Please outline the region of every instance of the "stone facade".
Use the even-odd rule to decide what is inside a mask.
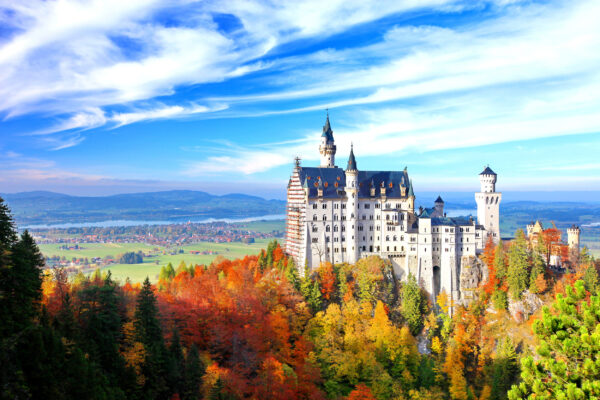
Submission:
[[[415,209],[415,197],[412,184],[406,168],[401,171],[365,171],[358,169],[353,149],[350,153],[346,170],[335,166],[336,148],[328,116],[319,147],[321,162],[319,167],[302,167],[298,158],[288,185],[288,201],[285,251],[293,257],[301,272],[305,265],[316,269],[322,262],[341,263],[355,263],[359,258],[374,255],[390,260],[397,278],[405,280],[410,272],[433,297],[444,291],[456,302],[461,301],[461,291],[468,297],[466,288],[480,282],[482,272],[477,258],[489,236],[496,240],[500,239],[499,224],[499,205],[502,194],[495,192],[496,175],[488,166],[480,175],[481,191],[475,195],[478,207],[478,221],[471,217],[446,218],[443,201],[440,196],[431,208]]]

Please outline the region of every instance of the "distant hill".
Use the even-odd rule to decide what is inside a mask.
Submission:
[[[44,191],[27,192],[11,194],[0,194],[10,207],[18,225],[28,225],[94,222],[115,220],[182,221],[210,218],[242,218],[285,213],[285,201],[277,200],[267,200],[259,197],[242,194],[213,195],[202,191],[180,190],[128,194],[94,197],[76,196]]]

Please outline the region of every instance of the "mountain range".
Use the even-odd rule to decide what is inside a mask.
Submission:
[[[267,200],[259,197],[236,193],[219,196],[200,191],[182,190],[167,191],[111,195],[94,197],[69,195],[45,191],[26,192],[10,194],[0,194],[10,208],[18,225],[29,225],[94,222],[121,220],[175,221],[200,220],[210,218],[242,218],[281,214],[285,213],[285,200]]]

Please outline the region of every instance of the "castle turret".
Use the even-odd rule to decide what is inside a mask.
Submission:
[[[323,127],[323,132],[321,138],[321,143],[319,147],[319,151],[321,155],[321,161],[320,168],[331,168],[335,167],[335,160],[336,148],[330,123],[328,113],[325,125]]]
[[[500,241],[499,220],[499,205],[502,197],[501,193],[495,191],[495,186],[497,179],[497,175],[488,165],[480,174],[480,179],[481,191],[475,194],[477,209],[478,223],[484,227],[486,231],[484,239],[484,243],[490,237],[496,242]]]
[[[357,240],[358,205],[358,173],[356,161],[353,151],[353,147],[351,144],[351,149],[347,166],[345,173],[346,177],[346,186],[345,190],[347,195],[346,218],[347,245],[346,245],[349,263],[355,263],[358,259],[358,244]]]
[[[567,229],[568,241],[569,250],[577,254],[579,253],[580,239],[580,229],[578,226],[574,225],[573,226]]]
[[[436,213],[437,216],[442,217],[444,216],[444,202],[440,195],[438,197],[434,203],[434,205]]]

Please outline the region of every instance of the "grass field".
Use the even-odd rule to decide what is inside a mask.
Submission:
[[[257,253],[268,245],[269,239],[259,239],[254,244],[232,243],[218,243],[206,242],[178,247],[183,250],[184,254],[161,254],[165,247],[147,245],[143,243],[113,243],[99,244],[95,243],[81,244],[82,249],[76,250],[67,250],[59,249],[60,244],[45,244],[39,245],[40,249],[45,256],[63,256],[68,260],[75,258],[85,258],[115,256],[122,253],[142,251],[146,253],[155,253],[153,249],[158,249],[157,255],[152,257],[145,257],[143,264],[115,264],[104,267],[103,270],[111,270],[114,279],[122,281],[129,277],[132,282],[141,282],[148,276],[151,281],[156,281],[161,267],[171,262],[175,269],[183,260],[186,264],[209,264],[219,255],[229,259],[233,259]],[[205,251],[210,249],[218,254],[206,255],[194,255],[189,253],[190,250]]]

